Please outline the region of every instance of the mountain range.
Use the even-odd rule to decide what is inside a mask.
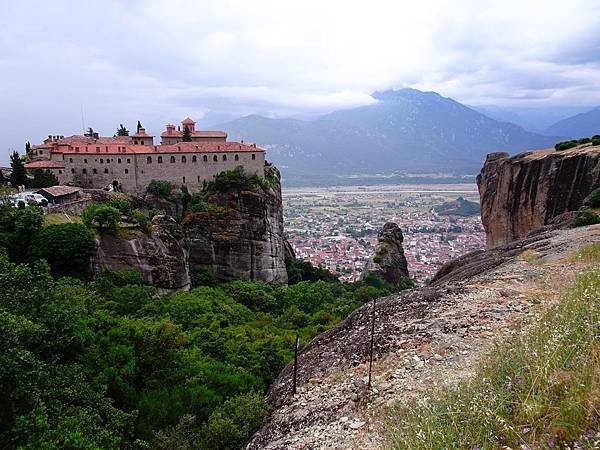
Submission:
[[[532,132],[510,122],[499,121],[456,101],[433,92],[423,92],[412,88],[372,93],[375,103],[366,106],[336,111],[314,120],[276,119],[255,115],[240,118],[214,127],[226,130],[233,139],[253,141],[267,149],[267,157],[281,169],[284,181],[296,183],[300,181],[338,182],[345,177],[391,176],[400,174],[437,173],[460,175],[478,173],[487,153],[498,151],[516,152],[553,146],[564,135],[559,127],[553,137]]]

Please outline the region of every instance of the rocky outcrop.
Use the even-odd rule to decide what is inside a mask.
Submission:
[[[287,282],[287,275],[285,263],[283,228],[283,212],[278,170],[271,166],[265,171],[272,171],[274,183],[270,188],[265,189],[258,186],[212,193],[207,200],[208,206],[206,211],[188,214],[183,221],[191,266],[198,265],[211,268],[217,278],[225,281],[240,277],[252,280],[260,280],[268,282]]]
[[[142,272],[145,282],[152,284],[162,291],[186,290],[190,288],[191,282],[187,246],[184,237],[183,229],[171,216],[156,216],[152,222],[152,228],[149,234],[141,233],[133,239],[126,239],[115,236],[105,235],[97,238],[96,254],[92,262],[94,272],[98,274],[104,269],[116,270],[136,268]]]
[[[378,244],[376,248],[374,256],[367,262],[364,272],[365,276],[371,273],[377,273],[382,279],[395,286],[399,286],[404,278],[409,277],[408,267],[402,244],[403,242],[403,235],[401,230],[396,223],[389,222],[384,225],[382,229],[378,234]]]
[[[286,367],[268,390],[267,400],[275,408],[267,424],[255,434],[247,448],[251,450],[350,449],[372,450],[393,447],[385,438],[391,422],[400,420],[397,411],[389,407],[411,406],[432,394],[432,390],[474,375],[474,368],[499,341],[513,339],[520,320],[531,320],[542,298],[550,302],[549,292],[558,291],[583,268],[572,253],[592,243],[600,243],[600,224],[581,228],[543,231],[496,250],[479,251],[465,256],[444,266],[427,287],[405,290],[376,301],[372,388],[367,388],[372,304],[367,304],[356,310],[336,327],[317,336],[303,348],[298,357],[297,394],[292,396],[293,361]]]
[[[481,200],[481,212],[488,248],[495,248],[525,236],[532,231],[553,222],[556,217],[580,208],[589,194],[600,187],[600,147],[587,145],[564,151],[548,150],[524,153],[511,157],[506,153],[493,153],[488,156],[482,170],[477,179]]]
[[[115,270],[126,268],[138,268],[143,272],[145,280],[163,290],[175,290],[190,289],[190,274],[195,265],[211,269],[217,278],[225,281],[237,278],[270,282],[287,282],[283,230],[283,214],[279,173],[274,167],[268,166],[265,171],[270,171],[271,184],[214,192],[208,197],[206,210],[200,212],[188,213],[180,225],[171,216],[158,216],[153,220],[152,231],[148,234],[140,232],[134,237],[128,239],[114,236],[103,236],[98,239],[97,252],[92,264],[97,274],[104,268]],[[148,203],[140,198],[133,198],[134,205],[139,208],[158,207],[169,210],[168,204]]]

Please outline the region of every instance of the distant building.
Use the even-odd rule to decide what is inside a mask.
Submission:
[[[49,204],[57,205],[72,202],[78,199],[81,195],[81,188],[77,187],[69,186],[53,186],[51,187],[43,188],[35,192],[45,197]]]
[[[197,131],[193,120],[188,117],[182,121],[182,126],[178,128],[169,124],[161,135],[161,144],[155,145],[153,136],[140,126],[134,135],[109,137],[77,135],[66,137],[59,135],[50,135],[42,144],[31,146],[30,161],[25,164],[26,169],[47,169],[57,176],[61,185],[72,185],[87,188],[103,188],[110,184],[118,186],[125,192],[140,192],[145,190],[151,180],[167,180],[177,187],[186,184],[191,190],[200,188],[204,181],[210,181],[220,172],[242,165],[246,172],[264,176],[265,150],[253,144],[227,141],[227,133],[220,131]],[[183,142],[186,127],[191,141]]]

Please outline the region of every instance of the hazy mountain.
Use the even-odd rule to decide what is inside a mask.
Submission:
[[[337,111],[312,121],[284,119],[271,119],[258,116],[248,116],[220,125],[232,138],[253,141],[268,149],[268,158],[280,167],[285,175],[325,174],[331,176],[356,173],[397,172],[437,172],[474,173],[479,171],[487,153],[500,150],[512,152],[529,149],[547,147],[557,140],[529,132],[514,124],[498,122],[460,103],[432,92],[422,92],[411,88],[394,91],[377,92],[372,95],[378,101],[372,105]]]
[[[600,107],[597,107],[592,110],[575,115],[559,121],[546,129],[544,133],[576,139],[582,137],[589,137],[593,135],[600,134]]]

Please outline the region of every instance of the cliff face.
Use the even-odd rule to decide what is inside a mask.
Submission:
[[[209,209],[205,212],[191,213],[183,221],[190,258],[190,264],[211,267],[218,279],[229,280],[238,277],[269,282],[288,282],[284,256],[283,213],[278,172],[276,185],[266,191],[258,187],[214,193],[208,199]]]
[[[589,194],[600,187],[600,147],[583,146],[565,151],[550,150],[524,153],[511,157],[506,153],[493,153],[488,156],[482,170],[477,179],[481,200],[481,215],[486,234],[488,248],[494,248],[525,236],[530,232],[552,222],[557,216],[580,208]]]
[[[396,223],[389,222],[384,225],[382,229],[378,234],[378,244],[374,255],[367,263],[364,271],[365,275],[371,273],[376,273],[383,279],[394,286],[398,286],[403,278],[409,276],[408,267],[402,244],[403,242],[403,235],[401,230]]]
[[[168,216],[158,216],[153,219],[151,232],[130,240],[112,236],[102,236],[97,239],[97,245],[96,254],[92,262],[94,272],[98,274],[105,268],[116,270],[136,268],[142,272],[145,281],[165,291],[182,290],[189,290],[191,283],[188,256],[188,251],[182,227],[172,218]]]
[[[127,268],[137,268],[141,270],[146,281],[164,290],[176,290],[189,289],[191,282],[190,272],[196,264],[211,269],[220,280],[230,280],[238,277],[269,282],[288,282],[284,256],[283,215],[279,174],[274,167],[268,167],[273,173],[274,185],[268,189],[258,187],[214,193],[209,197],[207,211],[188,214],[180,225],[170,216],[159,216],[154,219],[151,233],[131,239],[125,239],[113,236],[103,236],[98,239],[96,255],[93,262],[93,269],[97,274],[104,268],[115,270]]]

